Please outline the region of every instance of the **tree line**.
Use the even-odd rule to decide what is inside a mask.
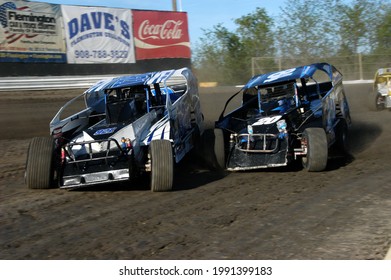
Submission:
[[[203,34],[193,52],[193,65],[199,81],[214,81],[220,84],[234,84],[246,82],[251,76],[251,57],[263,57],[270,58],[263,63],[275,64],[275,57],[294,58],[300,64],[301,59],[309,57],[316,57],[349,56],[357,54],[391,55],[391,0],[298,0],[292,1],[286,0],[277,17],[271,18],[264,8],[256,7],[253,12],[234,20],[236,28],[233,32],[220,23],[209,29],[203,30]]]

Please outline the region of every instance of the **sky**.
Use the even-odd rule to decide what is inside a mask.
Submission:
[[[178,11],[187,12],[188,18],[190,41],[192,45],[196,44],[204,34],[203,30],[209,30],[220,23],[233,32],[235,28],[234,20],[250,13],[254,12],[257,7],[264,8],[270,17],[276,17],[280,12],[280,7],[283,7],[287,0],[177,0],[177,7]],[[116,8],[171,11],[173,9],[172,0],[83,0],[38,0],[35,2],[45,2],[55,4],[73,5],[94,6],[100,6]]]

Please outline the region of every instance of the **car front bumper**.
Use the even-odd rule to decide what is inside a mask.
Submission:
[[[64,189],[77,188],[87,186],[102,184],[106,184],[108,183],[129,180],[129,168],[125,168],[123,169],[109,170],[82,174],[68,175],[61,178],[60,188]]]
[[[289,163],[288,143],[287,138],[288,137],[278,138],[278,135],[270,134],[241,134],[234,136],[235,139],[231,139],[230,146],[230,151],[228,155],[226,167],[227,170],[232,171],[249,170],[267,168],[285,166]]]

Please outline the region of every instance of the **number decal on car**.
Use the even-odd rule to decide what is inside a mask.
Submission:
[[[272,116],[274,117],[269,117],[263,118],[254,123],[253,126],[260,125],[267,125],[272,124],[276,122],[281,119],[282,116]]]
[[[285,70],[278,72],[272,74],[268,76],[266,80],[263,82],[268,82],[276,80],[280,78],[285,77],[292,75],[292,73],[297,69],[295,68],[290,68],[292,69]]]

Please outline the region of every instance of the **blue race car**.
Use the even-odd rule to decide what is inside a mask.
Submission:
[[[342,80],[342,74],[332,65],[324,63],[313,64],[255,76],[237,93],[228,100],[219,119],[215,124],[214,135],[214,149],[216,165],[231,171],[256,169],[285,166],[297,160],[301,161],[304,168],[309,171],[324,171],[327,165],[329,154],[329,148],[335,147],[343,153],[347,153],[347,136],[351,121],[348,103],[344,91]],[[242,93],[242,106],[225,115],[225,110],[232,99]]]
[[[71,108],[77,101],[77,97],[65,104],[59,111],[50,123],[50,137],[35,137],[30,143],[27,159],[25,178],[29,188],[49,188],[57,183],[60,188],[74,188],[121,181],[129,181],[131,186],[137,177],[144,173],[150,174],[152,191],[170,191],[173,186],[174,164],[180,162],[188,152],[194,148],[196,140],[200,138],[203,132],[203,121],[196,79],[188,68],[178,69],[127,76],[118,77],[98,82],[79,97],[85,100],[83,109],[72,114],[66,114],[67,109]]]

